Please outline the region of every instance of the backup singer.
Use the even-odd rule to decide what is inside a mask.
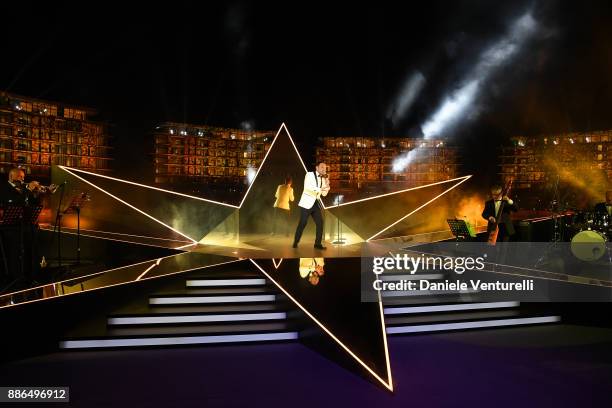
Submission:
[[[330,190],[329,183],[326,172],[326,164],[323,162],[317,162],[314,172],[307,172],[304,181],[304,188],[298,205],[300,208],[300,220],[295,233],[293,248],[297,248],[301,238],[304,229],[310,215],[316,224],[316,234],[314,248],[323,250],[327,248],[322,245],[323,229],[323,222],[320,204],[318,199],[322,196],[326,196]]]
[[[284,224],[284,228],[286,236],[289,236],[290,205],[290,202],[294,202],[294,194],[292,186],[292,177],[287,176],[284,184],[278,185],[275,195],[275,201],[273,206],[274,210],[274,217],[272,234],[276,234],[277,230],[277,225],[280,218]]]

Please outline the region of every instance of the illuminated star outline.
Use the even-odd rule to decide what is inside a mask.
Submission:
[[[199,241],[193,238],[100,187],[76,173],[87,174],[183,197],[240,210],[275,144],[280,133],[284,129],[306,173],[308,170],[286,126],[283,122],[278,130],[257,171],[238,205],[234,205],[213,200],[207,199],[126,180],[60,165],[59,168],[141,214],[192,242],[179,248],[185,248],[198,244]],[[276,281],[253,259],[248,259],[271,281],[299,308],[329,336],[374,377],[389,390],[393,392],[393,386],[382,301],[379,293],[378,299],[385,356],[388,382],[383,379],[346,345],[339,339],[302,305],[284,288]],[[365,240],[367,242],[373,240],[384,232],[428,205],[443,195],[469,179],[471,175],[402,190],[347,202],[327,207],[319,196],[318,200],[324,210],[350,205],[387,196],[391,196],[440,184],[459,181],[447,189]],[[114,269],[128,268],[135,265],[153,262],[134,280],[151,279],[162,276],[144,278],[148,272],[158,266],[164,258],[158,258]],[[282,257],[278,262],[273,258],[273,265],[277,270],[283,260]],[[114,286],[134,282],[130,281],[111,285]],[[218,264],[205,266],[210,267],[226,263],[222,262]],[[62,295],[64,296],[83,292],[76,292]],[[99,275],[109,271],[104,271],[94,274]],[[188,270],[175,272],[179,273],[188,272]],[[239,258],[231,262],[243,260]],[[92,288],[91,290],[97,290],[102,288]],[[117,233],[119,235],[133,235]],[[108,233],[108,231],[99,231]]]

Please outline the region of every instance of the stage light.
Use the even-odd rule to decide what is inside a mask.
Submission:
[[[478,92],[497,69],[511,61],[519,52],[529,38],[533,36],[537,29],[537,23],[529,11],[517,19],[513,24],[508,34],[499,40],[481,54],[478,62],[462,82],[461,86],[446,97],[438,109],[421,127],[423,133],[426,138],[438,136],[461,119],[467,116],[472,116],[476,113],[473,109]]]
[[[250,131],[254,128],[254,124],[253,121],[247,120],[242,122],[241,121],[240,127],[244,130]]]
[[[409,151],[398,156],[393,160],[392,164],[392,168],[393,172],[401,172],[407,168],[422,152],[418,147]]]
[[[249,185],[250,184],[253,182],[257,173],[257,171],[252,167],[248,167],[246,171],[246,174]]]

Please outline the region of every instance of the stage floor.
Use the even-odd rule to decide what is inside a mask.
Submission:
[[[241,234],[239,240],[231,236],[210,238],[196,246],[183,248],[184,250],[232,257],[258,259],[302,258],[317,257],[334,258],[388,255],[389,250],[393,248],[416,246],[425,243],[435,242],[452,238],[451,232],[443,231],[419,234],[395,238],[373,240],[367,242],[361,241],[339,245],[332,243],[329,239],[323,243],[328,249],[320,250],[314,248],[314,237],[305,237],[299,244],[298,248],[292,248],[293,238],[284,236],[265,234]]]
[[[71,407],[126,406],[167,407],[224,407],[263,406],[273,407],[356,406],[400,407],[415,406],[487,406],[506,407],[529,406],[608,406],[612,393],[612,329],[564,325],[499,329],[431,335],[390,337],[389,342],[395,387],[394,395],[298,343],[140,350],[86,351],[54,353],[0,365],[0,383],[8,385],[64,385],[70,387]]]
[[[196,244],[184,239],[165,239],[152,237],[122,234],[104,231],[81,230],[81,236],[175,249],[180,249],[186,251],[236,258],[267,259],[318,257],[332,258],[343,257],[380,256],[387,254],[390,248],[400,247],[409,247],[432,242],[436,242],[453,238],[450,231],[439,231],[368,241],[358,240],[348,241],[344,244],[338,245],[333,243],[333,238],[328,238],[324,243],[326,250],[318,250],[314,248],[314,237],[305,234],[297,249],[292,247],[293,236],[262,234],[209,234],[203,240]],[[61,233],[73,236],[77,233],[75,229],[63,228]],[[52,231],[52,227],[46,225],[43,230]]]

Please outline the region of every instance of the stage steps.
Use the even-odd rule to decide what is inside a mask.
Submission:
[[[220,278],[202,277],[190,275],[165,291],[155,292],[133,304],[106,317],[104,329],[92,330],[72,334],[60,342],[60,349],[88,349],[236,343],[291,341],[298,340],[300,328],[297,320],[292,318],[297,308],[276,289],[273,284],[260,276],[224,276]],[[560,321],[559,316],[524,310],[518,302],[478,302],[478,293],[437,292],[428,295],[397,297],[382,293],[383,309],[387,333],[392,335],[432,333],[446,331],[554,323]],[[397,280],[407,278],[400,274],[388,273],[384,280]],[[428,277],[435,280],[444,278],[442,274]]]
[[[489,328],[546,324],[560,322],[560,316],[536,311],[528,311],[521,307],[521,303],[512,301],[496,302],[484,302],[480,300],[478,291],[467,290],[460,293],[453,291],[423,291],[426,293],[382,292],[383,310],[387,334],[392,335],[428,333],[485,328]],[[448,276],[444,273],[429,271],[407,276],[405,271],[391,271],[385,272],[382,279],[387,282],[416,279],[427,279],[431,281],[441,280]]]
[[[124,311],[120,311],[107,317],[105,332],[101,335],[86,336],[80,335],[70,336],[60,342],[60,349],[89,349],[135,347],[262,342],[292,341],[298,339],[298,324],[290,317],[295,309],[264,279],[258,276],[240,276],[225,276],[221,278],[190,276],[183,282],[183,287],[174,287],[167,291],[151,294],[138,305],[129,307]]]

